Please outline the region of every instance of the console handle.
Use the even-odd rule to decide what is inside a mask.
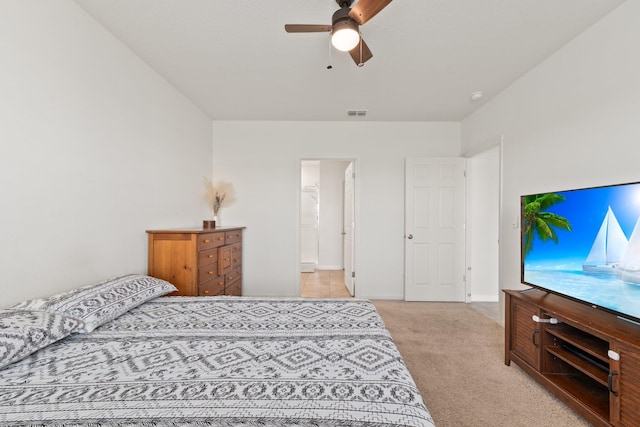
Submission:
[[[533,321],[537,323],[544,323],[557,324],[562,322],[557,319],[552,317],[548,319],[542,319],[538,316],[537,315],[533,315],[532,318]]]
[[[618,392],[617,390],[613,390],[613,378],[618,375],[618,372],[614,370],[608,376],[608,387],[610,392],[613,393],[614,396],[618,396]]]

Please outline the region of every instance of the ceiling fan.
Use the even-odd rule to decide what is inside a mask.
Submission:
[[[360,34],[359,27],[371,19],[393,0],[359,0],[352,9],[351,6],[354,0],[336,0],[340,8],[333,15],[331,25],[285,24],[285,31],[289,33],[326,32],[331,32],[332,36],[332,43],[336,49],[343,51],[348,51],[356,65],[360,67],[373,56],[370,50]]]

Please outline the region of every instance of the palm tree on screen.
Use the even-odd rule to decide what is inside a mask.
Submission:
[[[558,237],[555,229],[561,229],[571,231],[571,226],[568,219],[559,215],[546,211],[549,207],[565,200],[565,196],[555,193],[547,193],[543,194],[525,196],[524,223],[524,247],[525,257],[533,248],[534,234],[538,236],[541,241],[545,242],[550,239],[558,244]]]

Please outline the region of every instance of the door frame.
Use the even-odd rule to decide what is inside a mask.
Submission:
[[[503,264],[502,243],[504,236],[502,224],[503,224],[503,158],[504,136],[500,134],[483,142],[478,144],[462,153],[462,157],[469,159],[489,151],[497,147],[498,149],[498,212],[498,251],[497,258],[498,266],[497,270],[498,280],[497,299],[501,302],[502,296],[500,291],[504,289],[503,282]],[[472,302],[471,290],[474,278],[473,273],[470,269],[473,262],[470,255],[473,242],[470,242],[471,230],[475,225],[469,222],[467,233],[467,279],[466,302]],[[467,206],[471,206],[470,201],[470,192],[467,193]],[[502,309],[504,304],[499,304]],[[518,226],[517,221],[515,221],[516,226]]]
[[[344,281],[350,295],[355,297],[355,290],[357,281],[355,275],[356,268],[355,263],[355,232],[356,228],[355,209],[355,187],[356,179],[355,164],[353,161],[348,164],[343,173],[342,194],[342,213],[341,217],[342,229],[342,267],[344,271]],[[351,190],[351,211],[350,215],[352,220],[351,231],[351,249],[348,255],[345,249],[348,234],[346,230],[345,214],[348,208],[345,203],[346,198],[347,170],[351,170],[351,175],[350,182],[352,183]],[[350,259],[350,272],[346,272],[346,263],[347,255]]]
[[[357,224],[359,223],[359,199],[360,191],[358,165],[358,159],[354,157],[329,157],[307,156],[303,156],[297,159],[297,166],[298,174],[296,196],[297,203],[296,222],[297,248],[295,261],[298,271],[298,278],[297,282],[298,290],[298,295],[300,295],[301,287],[301,267],[300,263],[301,249],[301,214],[300,210],[301,206],[301,193],[300,195],[302,164],[303,161],[332,161],[353,162],[353,171],[356,176],[354,184],[354,211],[353,218],[356,225],[354,226],[353,249],[353,257],[352,261],[354,271],[357,271],[359,264],[359,232]],[[358,298],[363,293],[359,286],[354,286],[354,298]],[[341,243],[341,255],[342,269],[344,265],[343,243]],[[342,196],[344,199],[344,182],[342,188]],[[356,273],[356,284],[358,278]],[[339,210],[343,210],[342,205]]]

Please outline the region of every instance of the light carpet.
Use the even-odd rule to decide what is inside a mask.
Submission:
[[[373,300],[392,335],[438,427],[520,427],[543,426],[547,427],[590,426],[587,422],[532,379],[513,363],[509,366],[504,365],[504,327],[463,303],[434,303]]]

